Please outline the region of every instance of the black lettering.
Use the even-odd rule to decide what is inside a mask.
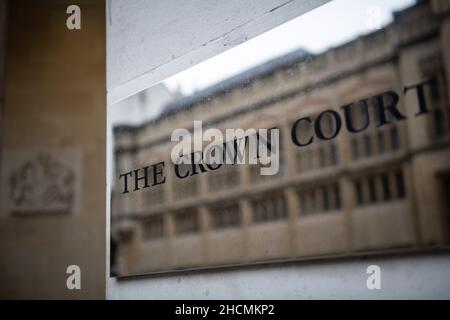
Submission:
[[[128,186],[128,176],[132,177],[132,171],[128,171],[130,172],[124,173],[119,175],[119,181],[123,176],[124,178],[124,188],[122,194],[127,193],[129,193]]]
[[[179,169],[180,165],[179,164],[175,164],[174,166],[175,172],[176,177],[180,179],[183,179],[189,176],[189,169],[184,176],[181,176]]]
[[[356,104],[353,103],[342,107],[340,108],[344,110],[345,121],[346,123],[347,130],[352,133],[356,133],[361,132],[368,128],[370,121],[368,109],[367,99],[365,99],[360,101],[361,106],[363,110],[364,116],[364,124],[362,128],[356,129],[353,123],[352,118],[352,114],[351,107]]]
[[[245,152],[246,152],[249,139],[248,135],[247,137],[246,135],[245,137],[238,139],[235,138],[233,142],[234,152],[235,152],[234,157],[233,163],[235,164],[238,163],[244,163],[245,161]],[[241,151],[240,145],[241,147],[242,140],[244,140],[244,145],[242,154],[240,151]],[[239,140],[239,144],[238,142]]]
[[[201,173],[207,172],[202,163],[203,157],[203,152],[201,151],[196,151],[191,154],[191,167],[192,169],[191,176],[196,175],[200,172],[197,172],[197,163]]]
[[[437,86],[437,80],[434,76],[433,78],[424,82],[417,84],[409,86],[405,86],[403,91],[404,95],[412,89],[415,89],[418,101],[419,107],[419,111],[414,115],[417,116],[428,113],[427,105],[425,95],[424,86],[428,84],[432,86]]]
[[[144,176],[140,177],[138,176],[139,172],[142,169],[138,169],[134,170],[135,182],[135,187],[133,191],[135,191],[140,190],[139,186],[139,182],[140,180],[144,180],[145,182],[145,184],[143,188],[146,188],[150,186],[148,180],[148,166],[147,166],[143,168],[144,172]]]
[[[154,182],[153,182],[152,186],[154,186],[165,183],[166,179],[166,178],[164,175],[163,169],[165,164],[163,161],[152,166],[153,168],[153,178]],[[159,181],[158,180],[159,177],[163,177],[163,179]]]
[[[322,140],[329,140],[333,139],[337,136],[340,131],[341,127],[341,119],[339,115],[336,111],[332,110],[326,110],[319,114],[319,115],[315,121],[315,132],[318,138]],[[333,133],[328,137],[325,136],[322,131],[321,121],[322,119],[327,113],[331,114],[333,116],[335,123],[335,128]]]
[[[398,101],[399,103],[399,98],[398,94],[392,91],[389,91],[374,97],[377,100],[376,111],[379,115],[378,119],[377,128],[387,124],[392,123],[386,119],[386,110],[390,112],[396,119],[398,121],[406,119],[406,117],[400,113],[397,107]],[[385,97],[390,97],[391,101],[389,104],[385,105]]]
[[[215,168],[214,165],[210,164],[206,164],[207,168],[213,171],[217,170],[218,169],[223,165],[219,163],[220,164],[216,164]]]
[[[298,138],[297,134],[298,130],[298,127],[301,121],[305,121],[309,123],[311,123],[311,119],[308,117],[304,117],[306,118],[301,118],[295,121],[295,122],[292,127],[291,132],[291,137],[294,144],[300,147],[306,146],[312,143],[313,141],[313,137],[311,136],[309,140],[305,143],[301,143]]]

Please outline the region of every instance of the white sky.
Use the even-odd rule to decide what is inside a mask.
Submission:
[[[299,48],[303,48],[312,53],[318,53],[330,48],[344,43],[360,35],[368,33],[387,24],[392,21],[392,12],[413,5],[416,0],[335,0],[320,7],[225,52],[190,68],[167,79],[163,82],[169,89],[174,90],[178,88],[185,94],[190,94],[211,85],[270,59]]]

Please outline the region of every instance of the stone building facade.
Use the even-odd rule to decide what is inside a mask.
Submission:
[[[450,35],[449,3],[444,1],[420,1],[415,5],[395,14],[395,20],[387,27],[317,55],[311,55],[301,50],[276,59],[193,95],[170,103],[157,119],[138,126],[119,126],[114,128],[115,166],[112,199],[112,235],[117,244],[117,274],[122,275],[290,260],[372,253],[390,250],[416,250],[447,247],[449,240],[450,212],[448,200],[450,196]],[[280,172],[274,176],[261,176],[256,165],[224,165],[221,169],[180,179],[175,178],[170,155],[173,144],[169,139],[174,128],[192,128],[193,120],[203,120],[204,126],[218,128],[280,128]],[[298,147],[291,141],[291,129],[295,120],[307,116],[314,118],[323,110],[332,109],[340,112],[340,107],[388,91],[400,92],[399,109],[408,119],[378,128],[372,120],[367,130],[355,134],[342,130],[335,140],[318,141],[306,147]],[[166,183],[123,195],[117,190],[119,173],[161,162],[165,163]],[[404,92],[404,87],[435,78],[434,86],[426,86],[425,97],[432,112],[417,118],[418,99],[412,92]],[[377,116],[371,111],[370,116],[373,120]]]

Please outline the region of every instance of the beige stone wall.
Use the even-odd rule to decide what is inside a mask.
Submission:
[[[106,30],[104,1],[74,1],[40,0],[36,1],[8,1],[5,98],[2,114],[1,150],[2,162],[2,194],[8,195],[11,187],[8,183],[10,172],[6,164],[21,161],[14,157],[18,152],[33,160],[40,152],[47,151],[64,167],[70,162],[74,163],[73,174],[77,184],[73,189],[75,196],[70,212],[53,212],[41,206],[26,216],[16,215],[3,205],[0,214],[0,298],[103,298],[105,293],[105,161],[106,129],[105,48]],[[66,7],[71,4],[79,4],[82,12],[82,30],[70,32],[66,27]],[[81,266],[81,290],[70,291],[66,287],[66,267],[73,264]],[[60,157],[68,150],[76,156],[68,160]]]

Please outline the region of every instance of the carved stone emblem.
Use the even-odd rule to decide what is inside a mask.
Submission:
[[[7,178],[9,211],[14,214],[53,213],[70,213],[73,209],[76,198],[76,173],[72,166],[59,159],[50,153],[43,152],[39,152],[21,163],[11,171]]]

